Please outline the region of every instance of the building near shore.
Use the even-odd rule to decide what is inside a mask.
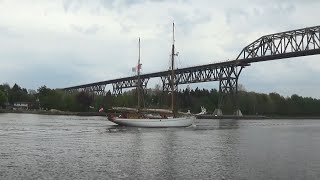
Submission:
[[[13,108],[20,109],[28,110],[31,106],[33,104],[29,102],[16,102],[14,103],[13,104]]]

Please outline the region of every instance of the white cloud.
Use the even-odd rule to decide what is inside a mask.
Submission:
[[[179,0],[170,1],[142,0],[30,0],[23,1],[12,0],[2,0],[0,4],[0,71],[1,83],[7,82],[11,84],[16,82],[29,89],[35,89],[44,84],[50,87],[63,87],[111,79],[131,75],[130,68],[136,64],[138,52],[137,38],[142,37],[142,51],[143,72],[152,72],[167,69],[169,60],[171,37],[171,23],[175,19],[176,27],[176,45],[179,52],[178,65],[183,66],[188,66],[211,63],[236,58],[244,46],[263,35],[303,27],[318,25],[318,19],[316,15],[320,6],[320,2],[314,0],[302,1],[277,0],[263,1],[247,0],[243,1]],[[297,93],[307,96],[320,97],[317,92],[320,88],[320,84],[315,78],[320,71],[320,65],[319,56],[313,56],[286,60],[257,63],[244,70],[240,81],[250,90],[268,92],[276,91],[286,95]],[[216,82],[199,85],[209,87],[216,86]]]

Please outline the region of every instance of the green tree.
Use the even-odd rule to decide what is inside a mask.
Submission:
[[[51,109],[56,109],[63,110],[64,105],[63,102],[63,95],[64,93],[57,90],[55,90],[45,87],[47,86],[43,86],[39,88],[38,89],[38,93],[37,97],[39,100],[40,106],[41,108],[50,110]]]
[[[7,97],[4,92],[0,90],[0,105],[3,109],[4,107],[4,105],[7,101]]]
[[[16,102],[29,102],[30,100],[30,96],[29,98],[28,93],[26,89],[25,88],[21,88],[19,85],[15,84],[14,85],[10,90],[8,93],[8,101],[12,104]]]
[[[82,109],[82,111],[84,111],[88,110],[90,105],[92,104],[93,100],[93,95],[92,97],[89,93],[83,92],[81,92],[77,94],[76,97],[76,101],[81,105]]]

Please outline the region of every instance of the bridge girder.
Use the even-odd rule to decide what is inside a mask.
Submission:
[[[239,60],[252,59],[248,62],[256,62],[265,60],[257,57],[274,56],[279,55],[292,54],[291,57],[296,57],[293,55],[297,54],[297,56],[302,56],[301,52],[305,52],[306,54],[320,49],[320,26],[311,27],[295,30],[273,34],[263,36],[253,42],[244,48],[240,53],[236,59]],[[274,59],[278,59],[282,56],[277,56],[279,57]],[[268,60],[273,60],[271,59],[265,59]]]
[[[113,83],[112,82],[113,90],[113,94],[116,95],[122,94],[122,90],[126,88],[130,88],[137,87],[139,84],[138,85],[138,80],[136,79],[129,79],[131,80],[126,80]],[[149,80],[149,78],[141,78],[140,80],[140,87],[142,87],[142,89],[146,88]]]
[[[92,85],[94,86],[82,87],[74,89],[68,89],[67,92],[72,93],[83,92],[92,93],[98,95],[105,95],[105,89],[106,85]]]
[[[233,77],[238,78],[241,72],[241,70],[246,66],[241,66],[239,67],[235,65],[231,65],[227,66],[211,67],[202,68],[194,70],[190,70],[176,74],[175,75],[175,81],[174,85],[176,86],[179,84],[186,84],[203,82],[218,81],[224,81],[229,79]],[[161,81],[162,79],[163,86],[166,91],[172,91],[171,88],[171,75],[166,75],[168,76],[161,76]],[[229,91],[223,87],[227,88],[227,84],[226,84],[221,88],[225,89],[224,92],[225,92]],[[237,70],[240,68],[240,71]],[[229,81],[228,84],[230,84]]]

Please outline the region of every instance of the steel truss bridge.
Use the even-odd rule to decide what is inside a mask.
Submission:
[[[219,108],[221,107],[224,97],[228,95],[232,95],[236,109],[237,107],[236,99],[238,92],[238,80],[243,68],[253,63],[288,58],[320,54],[320,26],[316,26],[314,27],[310,27],[278,33],[267,35],[261,37],[242,49],[242,50],[235,60],[228,61],[184,68],[175,70],[175,85],[174,89],[171,89],[170,81],[171,75],[171,70],[140,75],[141,81],[140,87],[141,86],[146,89],[149,79],[160,77],[162,81],[163,92],[173,91],[178,84],[184,84],[204,82],[215,81],[219,81],[219,90],[220,94],[219,103]],[[105,95],[105,86],[111,84],[113,88],[113,94],[117,95],[122,93],[123,89],[127,88],[138,87],[138,82],[136,76],[122,78],[80,85],[71,87],[63,88],[64,91],[75,92],[83,91],[93,93],[100,95]]]

